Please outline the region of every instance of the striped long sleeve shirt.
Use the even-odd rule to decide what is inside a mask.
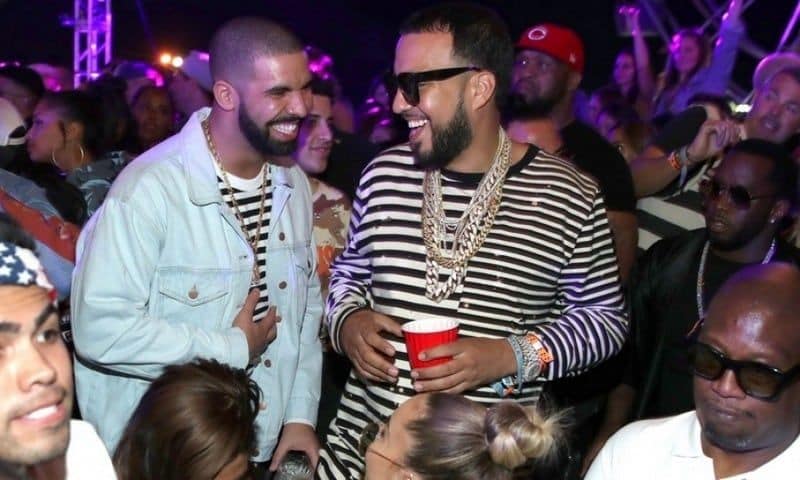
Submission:
[[[566,161],[532,147],[508,172],[499,209],[490,232],[481,248],[469,261],[465,280],[451,295],[438,303],[425,297],[425,266],[426,252],[421,232],[422,190],[424,171],[416,166],[407,145],[381,153],[365,170],[354,202],[347,248],[333,265],[326,313],[334,348],[341,353],[340,333],[347,316],[360,308],[370,308],[401,323],[424,318],[456,318],[459,322],[459,336],[497,338],[536,332],[554,357],[545,374],[550,379],[576,374],[617,353],[624,342],[628,328],[610,229],[601,195],[596,182]],[[321,478],[357,478],[363,464],[356,451],[359,434],[367,422],[384,420],[400,403],[414,394],[405,346],[401,338],[388,339],[396,351],[394,364],[400,372],[397,385],[366,383],[351,374],[322,459]],[[443,206],[449,220],[457,220],[466,209],[482,175],[442,171]],[[464,393],[472,400],[485,404],[501,400],[489,385]],[[527,405],[537,402],[542,382],[528,382],[515,399]],[[440,278],[444,280],[449,271],[442,268]]]

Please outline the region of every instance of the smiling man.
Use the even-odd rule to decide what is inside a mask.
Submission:
[[[800,332],[797,326],[797,313],[800,309],[800,273],[795,266],[782,263],[746,267],[726,282],[712,301],[705,321],[696,338],[690,339],[688,350],[688,366],[693,375],[695,410],[678,416],[637,422],[618,432],[602,450],[586,476],[586,480],[669,479],[704,480],[720,479],[765,480],[796,478],[800,457]]]
[[[384,421],[398,404],[419,392],[447,391],[486,405],[507,397],[525,404],[536,404],[544,381],[574,374],[610,357],[622,346],[627,328],[612,238],[601,193],[596,183],[567,161],[548,154],[533,146],[510,141],[500,124],[500,109],[509,91],[513,49],[506,26],[493,11],[470,3],[440,4],[415,12],[404,24],[395,50],[394,73],[399,90],[393,94],[393,110],[406,120],[410,129],[409,142],[385,151],[365,168],[355,199],[347,247],[332,266],[327,315],[333,347],[352,361],[354,366],[324,450],[318,474],[321,478],[359,479],[363,465],[356,443],[365,424]],[[456,342],[420,353],[426,358],[453,357],[443,365],[411,370],[400,325],[413,319],[458,319],[460,337]]]
[[[109,457],[93,428],[85,422],[69,420],[73,404],[72,370],[68,351],[61,337],[58,316],[54,302],[54,290],[44,274],[40,263],[30,248],[34,244],[20,234],[10,235],[16,229],[0,217],[0,392],[0,479],[46,479],[51,480],[87,478],[109,479],[115,478]]]
[[[257,420],[258,434],[254,461],[276,468],[288,450],[302,450],[316,463],[319,448],[314,431],[320,391],[321,351],[318,333],[322,309],[312,234],[311,200],[308,182],[299,167],[276,164],[295,150],[299,128],[311,101],[310,74],[302,43],[287,29],[263,18],[235,18],[216,31],[210,46],[214,106],[195,113],[180,132],[136,159],[118,178],[103,206],[85,228],[79,246],[72,301],[78,399],[84,416],[97,425],[100,436],[113,449],[130,415],[152,379],[158,376],[165,365],[189,362],[198,357],[213,359],[237,368],[246,368],[265,395]]]

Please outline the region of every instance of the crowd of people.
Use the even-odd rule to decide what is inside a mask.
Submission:
[[[682,29],[672,39],[663,71],[656,76],[636,6],[623,7],[633,42],[609,67],[610,83],[584,96],[585,40],[565,24],[533,24],[514,41],[503,19],[489,8],[472,3],[436,4],[413,12],[401,25],[390,69],[377,74],[359,108],[345,97],[330,54],[304,43],[288,28],[265,18],[239,17],[220,25],[205,52],[194,50],[176,71],[166,72],[140,61],[121,62],[86,85],[71,86],[57,70],[8,63],[0,72],[0,479],[407,479],[434,480],[791,478],[800,458],[800,330],[791,323],[800,309],[799,235],[800,55],[786,51],[765,57],[754,72],[752,101],[746,115],[736,115],[726,94],[743,34],[743,0],[730,0],[714,43],[697,29]],[[419,361],[447,359],[433,366],[413,367],[401,326],[412,321],[457,320],[458,339],[420,352]]]

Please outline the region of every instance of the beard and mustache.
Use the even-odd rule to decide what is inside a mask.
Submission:
[[[549,92],[545,91],[541,91],[539,87],[533,84],[528,80],[523,79],[515,83],[509,96],[504,117],[510,120],[532,120],[548,118],[559,103],[567,95],[567,77],[562,81],[556,82],[553,89]]]
[[[445,168],[451,161],[465,150],[471,143],[473,139],[472,129],[466,114],[462,97],[451,120],[442,128],[436,127],[429,121],[431,129],[432,144],[430,152],[421,152],[419,143],[412,143],[411,148],[417,165],[427,170],[433,170]]]
[[[283,156],[292,154],[296,150],[297,144],[297,136],[291,140],[279,140],[271,136],[269,128],[276,124],[290,122],[295,122],[299,123],[304,118],[294,115],[285,115],[279,116],[271,120],[264,124],[263,128],[258,125],[252,118],[247,110],[246,105],[242,104],[238,114],[238,124],[241,132],[252,148],[263,155],[278,156]]]

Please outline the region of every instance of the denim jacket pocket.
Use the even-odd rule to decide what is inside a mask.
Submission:
[[[199,306],[220,298],[228,294],[230,289],[232,271],[224,269],[171,267],[160,270],[160,280],[159,292],[165,296],[189,306]]]

